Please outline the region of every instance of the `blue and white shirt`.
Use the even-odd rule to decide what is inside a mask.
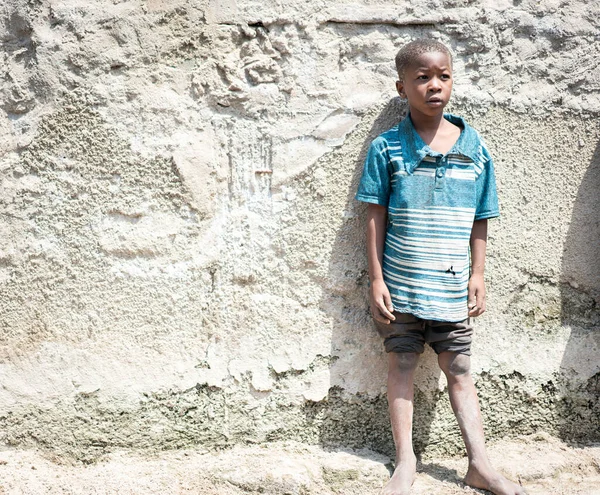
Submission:
[[[390,292],[394,310],[404,313],[410,313],[420,318],[452,322],[465,320],[468,316],[467,302],[468,282],[470,270],[469,244],[473,221],[500,216],[492,160],[479,134],[460,117],[445,113],[444,118],[462,129],[460,137],[450,151],[444,155],[434,151],[425,144],[414,128],[409,115],[397,125],[377,137],[370,146],[356,197],[360,201],[382,205],[387,208],[388,220],[383,261],[384,280]]]

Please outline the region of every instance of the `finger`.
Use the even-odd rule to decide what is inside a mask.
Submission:
[[[468,307],[470,308],[475,307],[477,303],[476,290],[473,283],[470,281],[468,285]]]
[[[383,301],[377,301],[376,306],[381,315],[386,318],[393,321],[395,318],[391,311],[384,305]]]
[[[477,307],[477,300],[475,291],[469,287],[468,294],[468,300],[467,305],[469,309],[470,310],[476,307]]]
[[[393,321],[395,320],[395,316],[393,314],[394,309],[393,306],[390,295],[388,294],[384,294],[383,299],[383,300],[385,307],[386,313],[384,313],[389,319]]]
[[[480,315],[484,313],[486,310],[486,303],[484,298],[482,301],[480,301],[478,305],[480,310]]]
[[[480,292],[476,294],[476,304],[474,308],[472,308],[476,310],[476,314],[473,316],[479,316],[485,312],[485,295]]]
[[[467,306],[468,306],[468,312],[469,316],[474,317],[479,315],[480,305],[479,305],[477,300],[475,294],[471,295],[470,295]]]
[[[479,308],[476,306],[469,310],[469,317],[476,317],[480,315],[482,313],[481,308]]]
[[[388,325],[391,323],[390,320],[381,316],[376,316],[374,319],[378,322]]]
[[[482,307],[481,307],[477,305],[469,310],[469,316],[471,317],[475,317],[479,316],[485,312],[485,303],[483,303]]]
[[[371,307],[371,312],[373,319],[380,323],[389,324],[390,320],[381,314],[381,313],[379,309],[375,303]]]
[[[376,321],[385,324],[390,324],[390,320],[383,315],[381,313],[377,307],[373,312],[373,316]]]

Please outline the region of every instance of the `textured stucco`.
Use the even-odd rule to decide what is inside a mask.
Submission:
[[[388,453],[392,446],[385,399],[386,360],[367,313],[364,206],[352,200],[369,140],[395,122],[406,109],[395,96],[393,56],[402,44],[417,36],[436,36],[454,49],[456,78],[452,109],[480,130],[495,158],[502,217],[491,222],[487,269],[488,313],[478,321],[472,361],[490,439],[545,430],[568,439],[599,440],[600,266],[599,219],[600,161],[598,60],[600,4],[574,1],[466,2],[252,2],[9,0],[0,7],[3,79],[0,93],[0,441],[13,445],[36,445],[86,461],[116,447],[156,450],[202,444],[208,448],[280,440],[371,448]],[[420,451],[434,455],[461,446],[433,353],[425,353],[417,379],[415,439]]]

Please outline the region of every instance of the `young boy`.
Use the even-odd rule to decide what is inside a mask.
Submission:
[[[470,372],[470,349],[472,329],[468,318],[481,315],[485,310],[484,266],[487,235],[487,219],[499,216],[492,160],[478,133],[460,118],[443,112],[452,91],[452,56],[446,45],[428,39],[419,39],[404,46],[395,57],[399,79],[396,83],[398,94],[408,100],[409,115],[396,126],[377,137],[371,144],[356,198],[368,204],[367,237],[370,283],[370,306],[379,333],[389,354],[388,383],[388,400],[393,436],[396,448],[396,469],[381,493],[388,495],[408,495],[415,477],[416,460],[412,444],[413,380],[418,358],[427,342],[437,354],[440,367],[447,377],[450,400],[466,446],[469,462],[465,483],[473,487],[485,489],[497,495],[524,495],[524,489],[500,475],[491,466],[486,453],[482,421],[475,388]]]

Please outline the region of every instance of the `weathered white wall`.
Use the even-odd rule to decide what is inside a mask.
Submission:
[[[4,443],[41,446],[85,460],[116,446],[161,449],[200,443],[208,446],[287,439],[391,450],[385,399],[385,357],[367,314],[364,207],[352,200],[366,148],[373,137],[392,125],[405,110],[394,96],[394,55],[400,46],[418,36],[433,36],[450,45],[456,54],[453,111],[464,115],[484,136],[495,157],[503,217],[491,223],[488,269],[489,312],[478,321],[473,361],[490,438],[542,429],[567,437],[598,440],[599,402],[599,202],[600,176],[598,62],[600,4],[581,1],[290,2],[148,0],[144,1],[8,0],[0,7],[3,81],[0,90],[0,340],[0,438]],[[433,354],[427,352],[418,378],[416,438],[420,448],[430,452],[452,450],[460,443]]]

